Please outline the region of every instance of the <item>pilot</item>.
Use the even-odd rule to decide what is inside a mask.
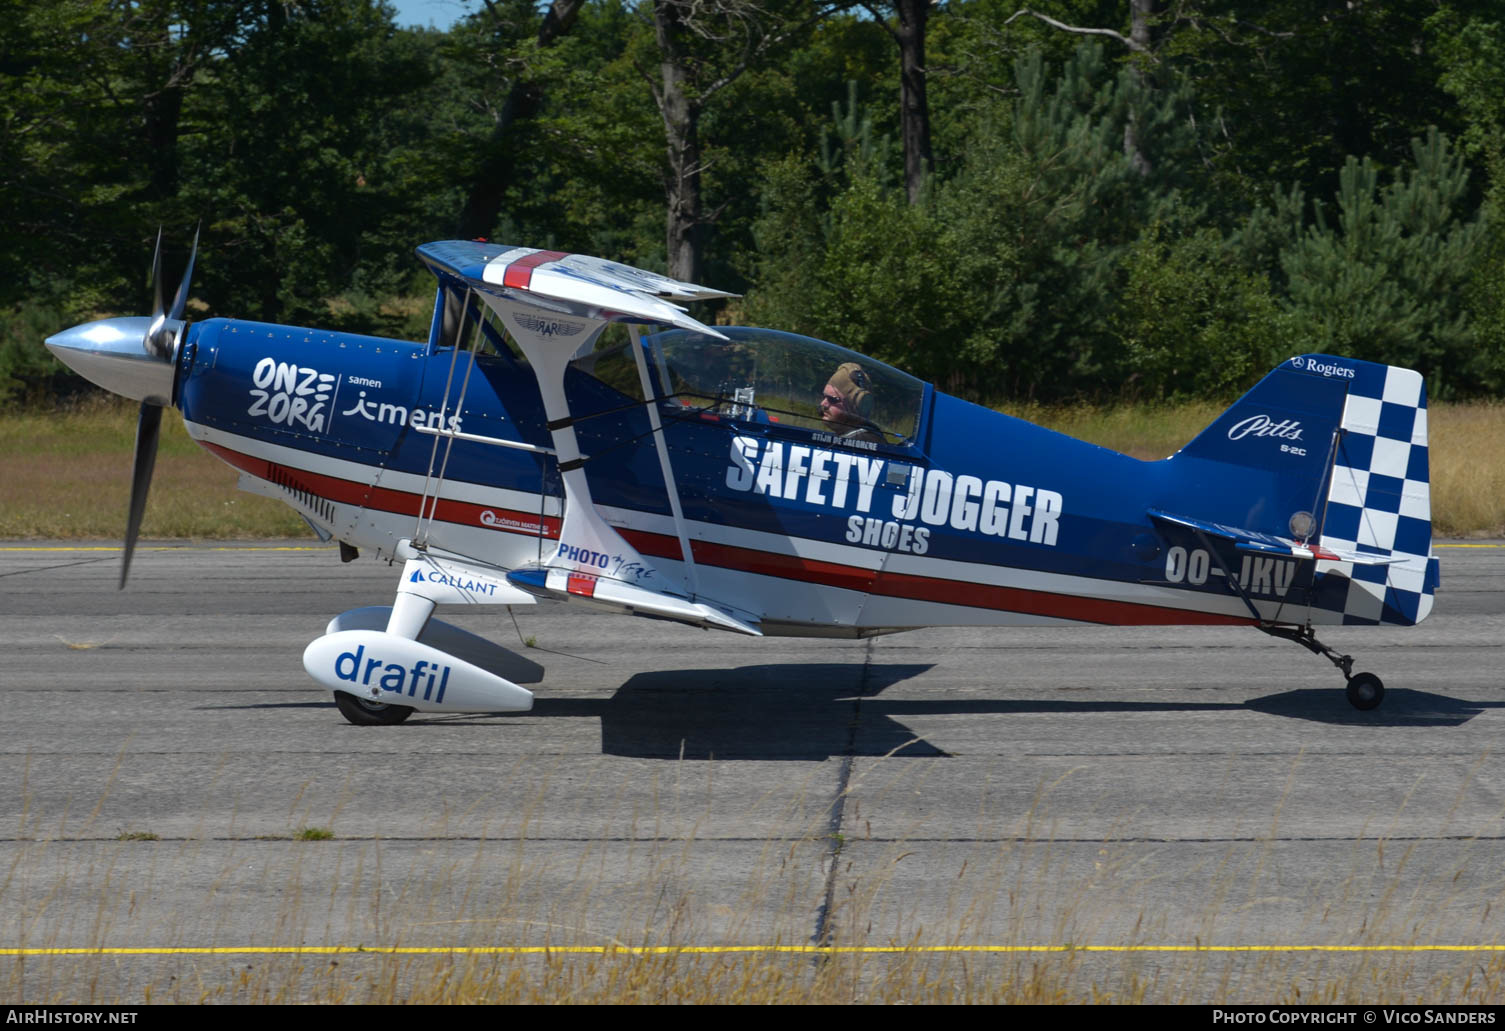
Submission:
[[[848,362],[839,366],[824,388],[820,404],[822,421],[828,430],[846,439],[881,443],[884,439],[870,420],[874,405],[871,379],[861,365],[855,362]]]

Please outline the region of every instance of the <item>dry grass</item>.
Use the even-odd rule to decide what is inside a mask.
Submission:
[[[129,403],[97,401],[63,412],[23,412],[0,417],[0,538],[115,539],[123,532],[137,407]],[[236,490],[237,473],[196,446],[172,412],[167,414],[142,534],[146,538],[232,538],[298,537],[310,535],[305,523],[283,504]],[[1505,404],[1434,405],[1430,410],[1433,527],[1438,536],[1505,536],[1505,461]],[[1007,410],[1058,431],[1144,459],[1161,459],[1183,446],[1222,411],[1218,404],[1198,403],[1175,407],[1135,406],[1049,408],[1035,405]]]
[[[1445,536],[1500,536],[1505,533],[1505,437],[1505,405],[1498,403],[1434,406],[1429,413],[1430,450],[1434,533]]]
[[[1070,436],[1113,449],[1143,460],[1156,460],[1169,456],[1187,443],[1223,411],[1223,406],[1204,402],[1172,407],[1146,405],[1049,407],[1036,405],[1002,409],[1009,413]]]
[[[98,400],[59,412],[20,412],[0,419],[0,538],[96,539],[119,539],[126,520],[137,409],[134,403]],[[236,489],[237,473],[192,442],[175,412],[167,412],[163,417],[161,441],[142,529],[143,538],[244,538],[312,536],[306,524],[286,505]]]

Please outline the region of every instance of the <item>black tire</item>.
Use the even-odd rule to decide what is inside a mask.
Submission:
[[[1381,704],[1384,694],[1384,687],[1381,679],[1372,673],[1362,672],[1348,679],[1346,694],[1351,705],[1358,710],[1365,711],[1373,710]]]
[[[407,719],[415,710],[411,707],[392,705],[366,701],[348,693],[336,691],[334,697],[338,709],[349,723],[359,726],[382,726],[399,724]]]

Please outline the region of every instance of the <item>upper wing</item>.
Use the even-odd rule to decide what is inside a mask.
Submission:
[[[720,333],[689,316],[680,304],[674,303],[737,296],[600,258],[563,252],[465,241],[442,241],[419,246],[416,253],[431,269],[461,278],[478,288],[520,303],[583,318],[668,325],[721,337]]]

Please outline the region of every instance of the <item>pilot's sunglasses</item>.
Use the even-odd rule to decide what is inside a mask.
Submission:
[[[844,399],[838,394],[825,393],[821,400],[821,404],[833,407],[844,407]]]

